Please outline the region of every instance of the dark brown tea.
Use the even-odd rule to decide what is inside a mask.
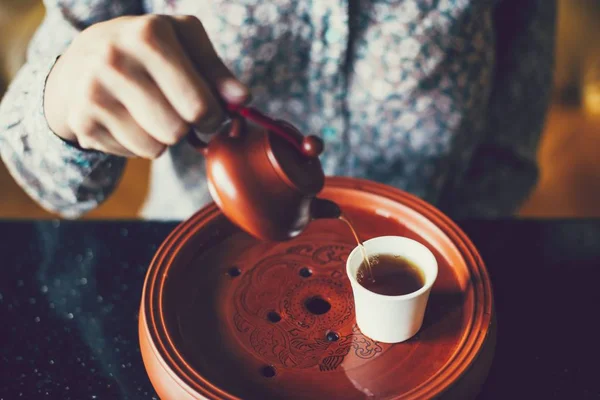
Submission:
[[[383,295],[388,295],[392,296],[405,295],[416,291],[423,287],[425,283],[425,279],[423,273],[418,267],[408,260],[402,257],[388,254],[384,254],[374,256],[370,258],[370,266],[363,261],[360,266],[357,272],[357,282],[370,291]]]

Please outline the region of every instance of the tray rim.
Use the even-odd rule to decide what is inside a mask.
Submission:
[[[319,196],[327,192],[329,188],[365,191],[370,194],[381,196],[408,207],[433,223],[457,248],[466,263],[474,292],[474,312],[469,325],[465,330],[467,336],[458,344],[461,348],[456,351],[451,359],[440,368],[441,372],[401,396],[404,399],[428,398],[440,396],[450,389],[454,383],[462,379],[476,360],[490,334],[494,307],[492,284],[484,262],[471,240],[457,224],[437,208],[414,195],[399,189],[380,183],[359,178],[334,176],[326,178],[325,187]],[[205,379],[192,368],[175,346],[169,334],[162,307],[162,291],[168,271],[181,249],[200,230],[200,225],[205,226],[223,215],[216,203],[212,202],[175,227],[158,248],[149,265],[142,291],[140,310],[140,318],[145,325],[140,327],[140,335],[146,334],[154,357],[160,360],[164,370],[169,373],[171,379],[193,398],[219,399],[236,400],[241,398],[232,395]]]

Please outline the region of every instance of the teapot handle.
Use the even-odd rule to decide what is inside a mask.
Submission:
[[[295,146],[298,151],[305,156],[311,158],[316,158],[322,153],[324,145],[322,139],[314,135],[304,136],[294,127],[290,124],[281,120],[273,120],[256,109],[251,107],[247,107],[231,104],[226,104],[229,112],[242,116],[254,122],[275,133]]]
[[[314,135],[304,136],[293,126],[287,122],[282,120],[274,120],[254,108],[235,105],[227,102],[226,106],[227,110],[233,115],[230,135],[234,137],[242,135],[243,128],[243,120],[239,118],[235,118],[236,115],[246,118],[262,126],[270,131],[275,133],[293,145],[300,153],[309,158],[316,158],[322,153],[324,145],[322,139]],[[208,144],[200,139],[192,130],[187,136],[188,141],[199,153],[206,154],[208,148]]]

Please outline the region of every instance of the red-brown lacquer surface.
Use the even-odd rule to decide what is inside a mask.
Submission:
[[[363,240],[380,235],[404,235],[421,241],[433,251],[439,262],[439,274],[431,295],[422,330],[416,337],[404,343],[392,345],[375,342],[361,333],[355,325],[352,291],[345,274],[345,259],[356,244],[347,226],[340,220],[316,220],[300,236],[288,242],[271,243],[258,241],[229,223],[214,206],[207,207],[177,228],[160,249],[150,268],[144,290],[140,322],[142,352],[151,379],[162,398],[344,398],[430,398],[437,395],[469,397],[485,377],[493,351],[492,292],[485,267],[471,243],[453,223],[436,210],[412,196],[384,186],[352,179],[332,178],[320,196],[337,202],[352,221]]]

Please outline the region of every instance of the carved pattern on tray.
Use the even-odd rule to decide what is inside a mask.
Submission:
[[[317,246],[310,244],[300,244],[264,258],[255,265],[247,269],[233,295],[234,303],[233,321],[236,335],[248,350],[267,362],[279,367],[294,368],[317,368],[323,372],[336,370],[349,355],[352,359],[352,365],[355,366],[375,357],[388,349],[389,345],[375,342],[362,334],[355,324],[353,296],[350,285],[345,276],[345,260],[352,248],[346,244],[332,244]],[[318,297],[328,302],[331,308],[322,314],[311,313],[306,306],[307,299]],[[304,278],[299,272],[304,268],[311,268],[312,275]],[[282,318],[275,322],[268,320],[269,313],[276,313]],[[338,332],[337,340],[328,340],[327,332]]]

